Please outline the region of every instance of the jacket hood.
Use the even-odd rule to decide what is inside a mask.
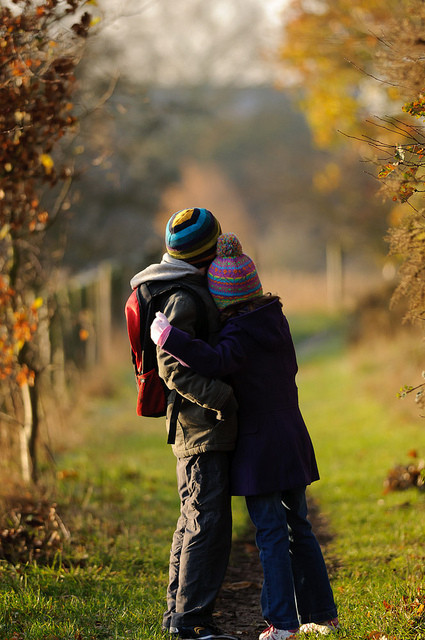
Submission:
[[[144,282],[159,280],[174,280],[182,278],[189,275],[201,275],[200,269],[182,260],[174,258],[167,253],[165,253],[162,258],[161,262],[153,264],[144,269],[133,276],[130,281],[131,288],[134,289]]]

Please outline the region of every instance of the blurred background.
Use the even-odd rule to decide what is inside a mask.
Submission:
[[[186,2],[124,2],[106,0],[100,31],[87,42],[88,51],[78,67],[82,109],[111,91],[103,106],[82,121],[81,143],[77,145],[79,176],[71,204],[64,265],[73,271],[107,260],[126,271],[128,276],[162,255],[165,223],[174,211],[191,206],[209,207],[220,220],[224,230],[238,233],[246,251],[257,263],[266,287],[277,290],[290,306],[293,295],[311,301],[313,292],[332,306],[342,303],[395,273],[387,264],[385,236],[392,204],[376,197],[377,179],[366,169],[357,145],[343,136],[353,132],[346,117],[347,131],[336,130],[343,122],[327,121],[327,104],[322,104],[322,130],[332,130],[326,143],[317,145],[317,133],[308,122],[309,110],[301,104],[304,80],[291,59],[285,59],[283,47],[293,47],[297,42],[288,42],[285,26],[302,8],[280,1],[235,0],[210,3]],[[317,50],[319,35],[312,24],[310,33],[302,33],[305,61]],[[386,101],[368,94],[371,109],[377,114],[388,105]]]
[[[321,312],[327,317],[339,315],[350,328],[349,341],[372,336],[392,341],[395,334],[408,331],[401,319],[420,320],[424,311],[422,201],[424,141],[420,121],[425,112],[422,91],[424,65],[423,2],[359,1],[354,9],[347,0],[217,0],[213,3],[194,0],[67,0],[44,4],[19,1],[3,4],[2,125],[1,252],[1,432],[5,447],[4,468],[15,465],[26,479],[36,479],[40,430],[49,422],[64,422],[74,393],[86,383],[88,374],[127,356],[124,308],[132,275],[163,256],[165,223],[174,211],[195,206],[209,208],[221,222],[223,231],[236,233],[257,265],[265,289],[281,296],[287,316]],[[408,328],[418,357],[406,359],[414,370],[418,369],[420,328]]]

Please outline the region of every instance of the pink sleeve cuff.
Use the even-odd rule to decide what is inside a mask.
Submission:
[[[179,363],[188,368],[190,368],[189,365],[175,355],[169,352],[164,346],[170,333],[172,329],[172,325],[168,325],[162,332],[159,337],[157,345],[165,350],[164,351],[170,355],[172,355]]]
[[[158,342],[157,344],[162,348],[165,343],[172,328],[171,324],[170,326],[169,324],[161,333],[159,337]]]

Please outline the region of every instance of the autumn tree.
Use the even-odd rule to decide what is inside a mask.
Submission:
[[[378,250],[377,255],[382,255],[382,238],[385,228],[383,207],[376,201],[373,206],[364,207],[364,199],[372,200],[373,180],[367,180],[358,162],[358,153],[353,145],[347,145],[341,130],[347,135],[355,135],[360,114],[366,108],[371,96],[366,76],[358,70],[370,68],[374,48],[379,41],[373,30],[383,12],[376,2],[360,1],[354,9],[346,0],[309,2],[293,0],[284,11],[285,31],[278,54],[284,71],[283,76],[288,78],[297,102],[309,125],[315,146],[320,152],[312,183],[316,214],[325,230],[329,303],[338,305],[343,295],[343,256],[352,252],[355,246],[374,245]],[[376,209],[381,209],[379,219]]]
[[[372,163],[371,173],[380,184],[379,193],[395,204],[388,233],[391,255],[400,259],[399,282],[393,301],[403,296],[408,306],[406,319],[423,324],[425,316],[425,211],[423,199],[425,175],[424,168],[425,146],[424,126],[425,110],[425,3],[421,0],[388,1],[384,0],[361,0],[353,6],[346,0],[322,0],[312,3],[294,0],[290,5],[286,39],[280,51],[282,61],[292,70],[301,90],[301,99],[317,144],[323,148],[334,144],[345,145],[373,151],[368,160]],[[420,383],[415,389],[421,395],[424,387]]]
[[[36,3],[31,0],[13,0],[0,8],[0,261],[1,265],[0,288],[0,400],[3,420],[20,428],[23,477],[37,479],[36,445],[39,419],[38,384],[43,368],[39,336],[41,317],[47,321],[47,302],[39,294],[41,283],[47,279],[43,242],[46,233],[61,215],[64,200],[73,176],[73,166],[61,156],[64,140],[76,130],[78,122],[74,114],[73,95],[75,91],[75,68],[79,61],[92,19],[84,6],[91,3],[83,0],[48,0]],[[30,453],[31,465],[27,458],[27,447]]]
[[[376,170],[381,183],[381,193],[398,205],[389,233],[390,253],[401,258],[400,281],[393,300],[403,296],[407,301],[408,307],[406,319],[423,324],[425,320],[425,208],[424,202],[425,182],[425,136],[424,132],[425,116],[425,5],[421,0],[413,0],[403,3],[403,16],[392,17],[390,32],[377,59],[377,66],[385,76],[386,81],[397,87],[401,102],[401,109],[395,117],[386,117],[376,124],[378,132],[368,144],[375,149],[378,157]]]
[[[292,86],[299,89],[299,104],[305,113],[317,145],[322,148],[344,143],[341,132],[350,135],[364,130],[366,116],[377,110],[384,112],[399,95],[396,85],[389,82],[377,83],[376,55],[383,45],[382,39],[391,18],[402,13],[398,0],[360,0],[354,5],[348,0],[319,0],[313,3],[302,0],[292,0],[285,12],[285,31],[282,44],[278,52],[283,67],[290,76]]]

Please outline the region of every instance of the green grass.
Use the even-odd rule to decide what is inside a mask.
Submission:
[[[335,536],[328,552],[338,560],[339,567],[332,580],[344,627],[342,638],[372,638],[374,631],[399,640],[418,640],[425,637],[425,618],[422,606],[425,602],[424,562],[425,506],[425,493],[413,488],[400,492],[385,493],[383,484],[389,470],[399,463],[406,464],[408,451],[413,448],[425,452],[425,432],[420,420],[412,421],[402,415],[396,397],[392,406],[384,406],[368,393],[348,359],[322,359],[320,363],[303,367],[299,381],[302,409],[316,448],[322,480],[311,487],[310,492],[315,497]]]
[[[82,444],[62,454],[58,463],[63,478],[49,491],[73,537],[51,566],[0,564],[0,640],[28,640],[157,639],[165,637],[160,628],[167,577],[169,547],[179,507],[175,483],[175,459],[166,443],[164,421],[141,419],[135,416],[135,388],[130,366],[114,370],[115,390],[109,397],[92,398],[73,427],[82,434]],[[425,494],[413,488],[404,492],[384,493],[382,484],[390,468],[405,461],[410,448],[425,452],[425,433],[423,422],[406,418],[400,411],[399,399],[386,406],[369,392],[363,370],[341,351],[341,323],[332,321],[332,331],[325,333],[326,319],[312,317],[302,324],[300,318],[289,319],[299,348],[311,331],[322,331],[322,340],[313,343],[314,348],[301,354],[298,379],[301,407],[315,446],[322,479],[309,488],[334,536],[325,553],[332,562],[332,582],[343,627],[340,637],[354,640],[385,637],[398,640],[417,640],[425,638],[425,618],[421,604],[425,604],[424,564]],[[234,536],[241,535],[247,518],[242,498],[234,500],[235,514]],[[368,368],[368,375],[373,374],[373,362]]]
[[[30,640],[155,639],[167,637],[160,629],[167,585],[169,548],[179,510],[175,476],[175,459],[166,441],[165,423],[163,419],[140,419],[135,414],[135,386],[131,368],[126,368],[124,373],[118,371],[114,394],[107,398],[92,399],[73,426],[83,432],[83,444],[69,451],[59,459],[59,480],[50,492],[57,503],[60,516],[73,535],[51,567],[32,564],[13,566],[0,560],[0,640]],[[245,525],[245,514],[240,500],[235,500],[235,536]]]

